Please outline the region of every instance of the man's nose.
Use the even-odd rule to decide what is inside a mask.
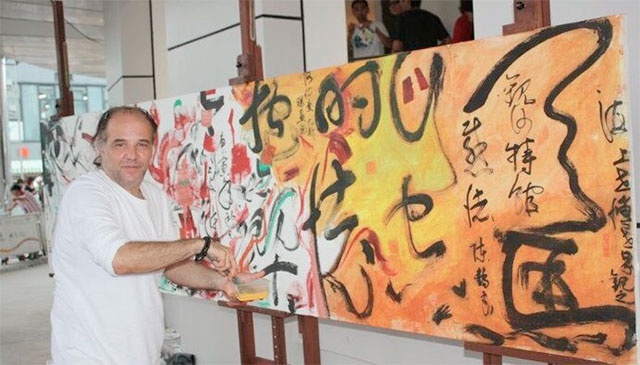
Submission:
[[[138,155],[138,150],[137,146],[133,145],[129,146],[128,145],[126,149],[125,150],[125,156],[126,158],[135,159]]]

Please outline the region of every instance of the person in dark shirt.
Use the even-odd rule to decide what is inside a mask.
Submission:
[[[420,9],[421,0],[401,0],[400,5],[408,9],[400,15],[396,33],[392,45],[392,52],[410,51],[450,43],[450,38],[449,34],[443,25],[439,17],[428,11]]]
[[[396,35],[400,16],[405,10],[400,3],[400,0],[391,0],[382,3],[387,5],[387,11],[383,11],[383,19],[385,26],[389,32],[391,39],[397,39]]]

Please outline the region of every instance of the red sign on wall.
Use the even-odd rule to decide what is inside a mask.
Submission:
[[[19,152],[20,156],[24,159],[28,158],[30,154],[30,151],[28,147],[24,146],[23,146],[19,148]]]

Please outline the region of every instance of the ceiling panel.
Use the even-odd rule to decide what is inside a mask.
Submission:
[[[52,7],[50,0],[0,0],[0,48],[1,56],[53,70],[57,70]],[[105,78],[105,70],[103,4],[101,0],[63,0],[69,69],[72,74],[80,74]]]

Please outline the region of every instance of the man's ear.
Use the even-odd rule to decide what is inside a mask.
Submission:
[[[103,144],[94,142],[93,147],[94,150],[96,154],[96,156],[93,161],[93,164],[96,166],[101,166],[102,162],[101,154],[103,146]]]

